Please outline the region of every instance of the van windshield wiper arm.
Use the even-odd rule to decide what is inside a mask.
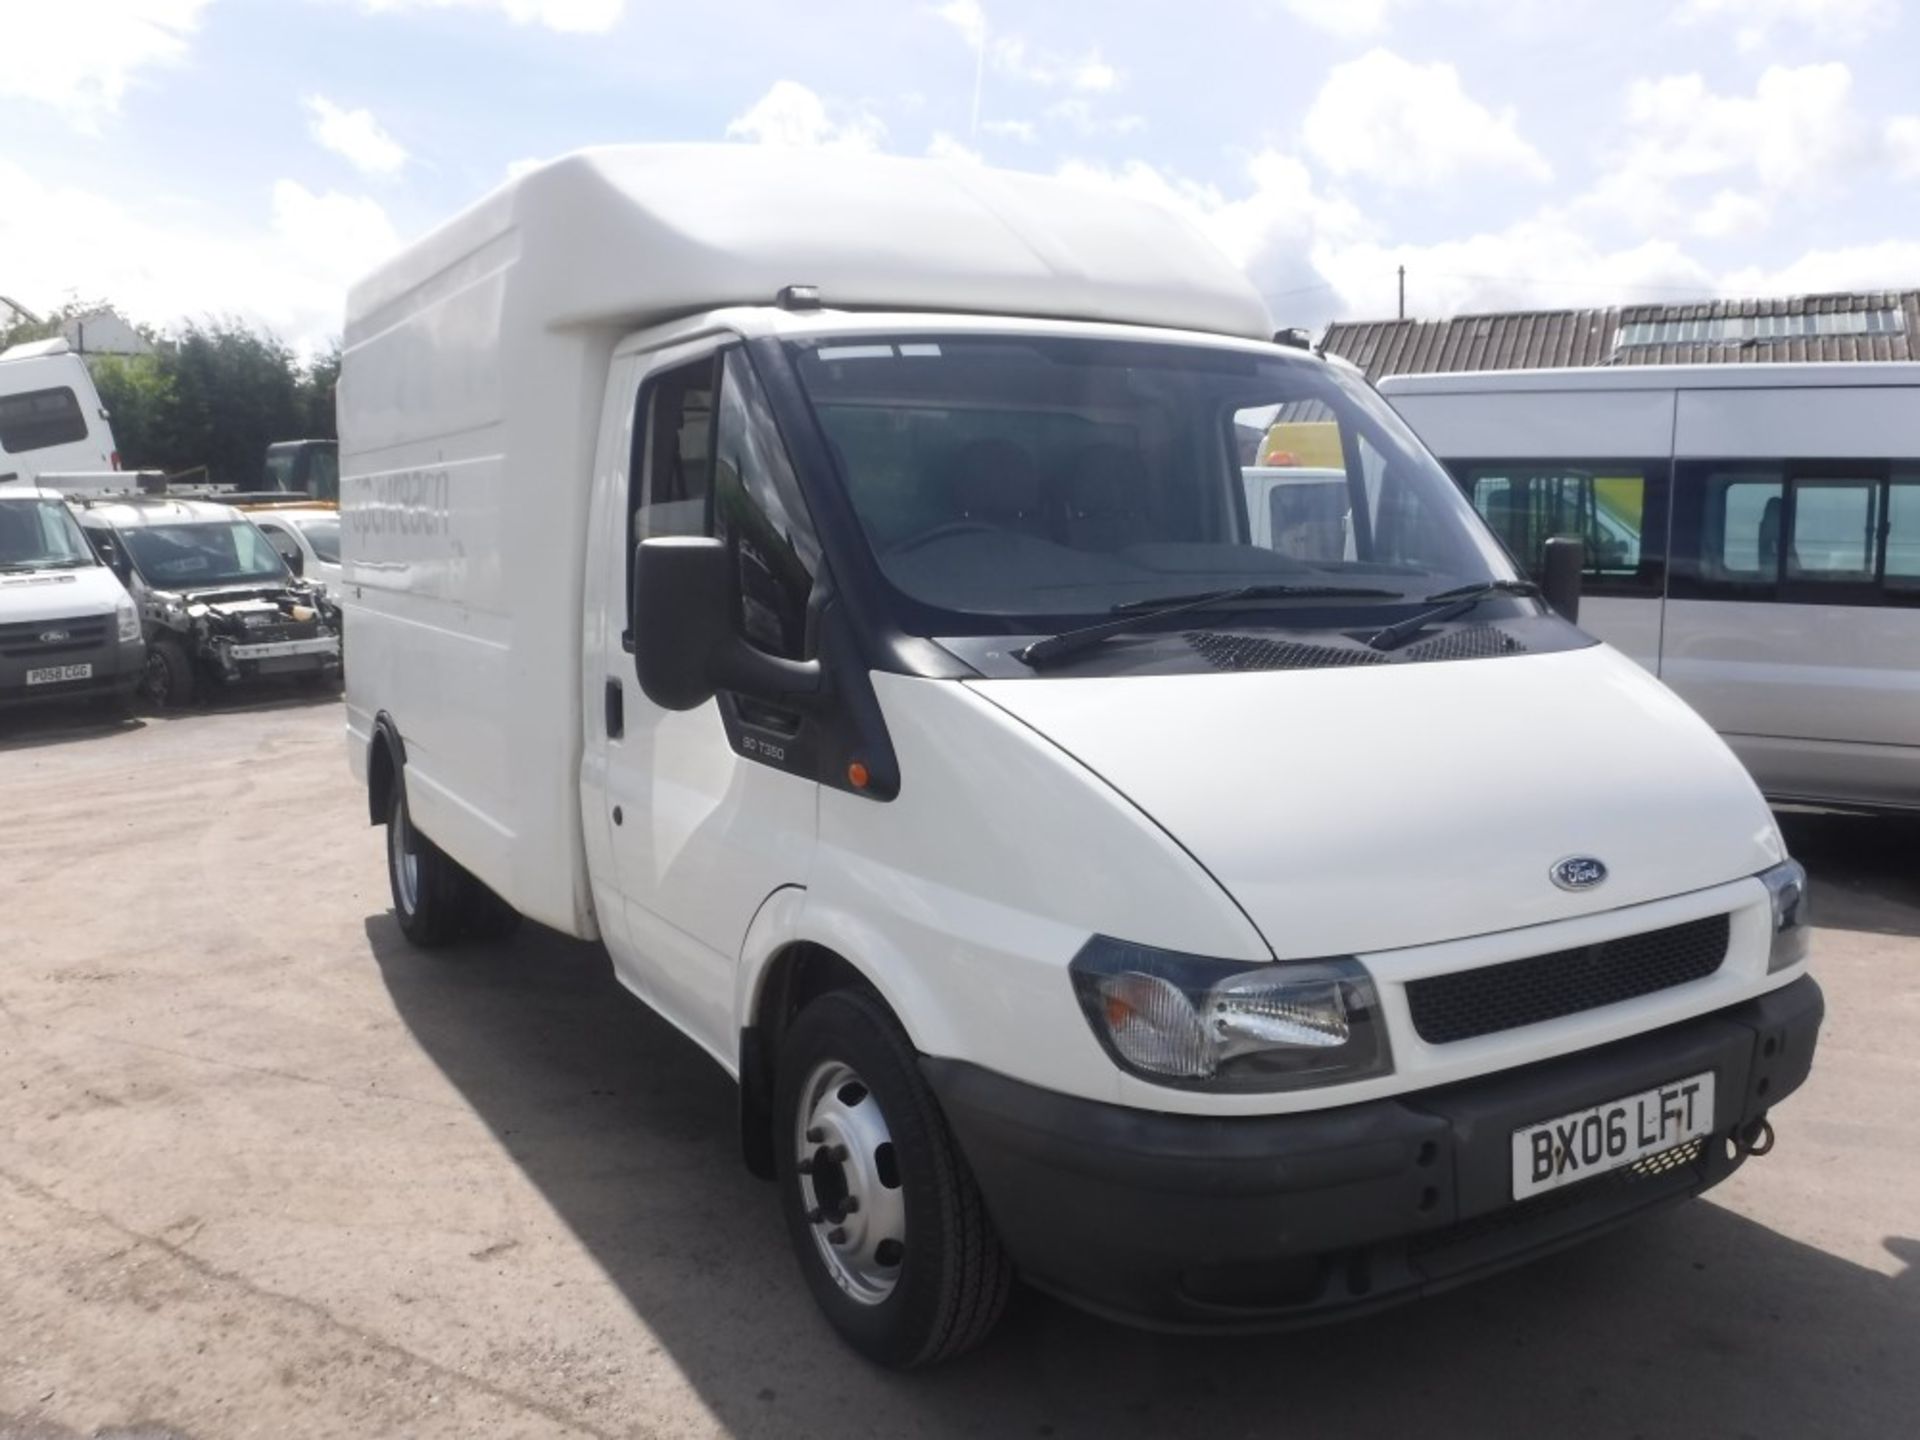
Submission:
[[[1038,640],[1013,653],[1015,657],[1037,670],[1157,619],[1205,609],[1267,599],[1342,598],[1402,598],[1400,591],[1366,587],[1321,585],[1259,584],[1212,591],[1166,596],[1114,605],[1110,613],[1119,618],[1071,630]]]
[[[1528,580],[1495,580],[1462,586],[1423,597],[1426,603],[1442,602],[1434,608],[1383,628],[1368,638],[1367,644],[1375,650],[1390,651],[1405,643],[1427,627],[1465,614],[1482,601],[1500,595],[1536,597],[1541,594],[1539,587]]]

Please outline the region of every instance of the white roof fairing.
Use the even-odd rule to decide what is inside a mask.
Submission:
[[[348,346],[385,329],[388,305],[424,285],[512,263],[518,294],[502,318],[503,342],[516,324],[636,327],[724,306],[770,304],[785,285],[817,285],[823,305],[838,309],[939,311],[1126,323],[1267,339],[1272,326],[1264,303],[1242,272],[1182,218],[1155,204],[1106,189],[961,163],[725,145],[614,146],[576,153],[519,177],[410,247],[352,288],[346,326]]]

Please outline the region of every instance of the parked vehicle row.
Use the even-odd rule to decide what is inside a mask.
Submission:
[[[1883,810],[1920,810],[1920,364],[1649,366],[1392,378],[1381,389],[1445,464],[1511,553],[1538,576],[1546,536],[1580,535],[1588,556],[1582,624],[1656,674],[1712,723],[1775,800]]]
[[[894,1366],[951,1356],[991,1330],[1016,1275],[1101,1313],[1176,1328],[1297,1324],[1402,1300],[1525,1260],[1712,1186],[1771,1143],[1768,1112],[1806,1079],[1823,1010],[1808,969],[1803,881],[1755,784],[1712,730],[1649,673],[1547,607],[1416,436],[1350,367],[1271,340],[1265,305],[1235,268],[1172,216],[1135,200],[1033,177],[867,156],[635,146],[589,151],[523,175],[385,264],[351,291],[339,398],[349,761],[386,840],[397,923],[421,946],[498,934],[520,915],[606,945],[616,974],[735,1078],[746,1163],[774,1182],[805,1285],[851,1345]],[[1292,449],[1249,443],[1306,414],[1337,443]]]
[[[183,706],[205,690],[281,674],[322,686],[338,683],[342,671],[339,614],[327,584],[338,578],[338,515],[313,499],[238,507],[239,496],[169,490],[162,479],[121,474],[108,419],[83,360],[60,339],[11,348],[0,356],[0,708],[44,701],[101,701],[117,712],[131,709],[137,691],[156,707]],[[268,458],[276,495],[292,491],[298,483],[336,488],[332,441],[301,441],[273,447]]]

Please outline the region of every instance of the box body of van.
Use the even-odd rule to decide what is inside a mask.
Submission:
[[[396,258],[352,291],[340,388],[342,584],[356,651],[347,686],[348,755],[387,843],[397,921],[422,945],[506,932],[517,914],[606,945],[619,978],[739,1080],[744,1153],[778,1188],[805,1281],[840,1332],[875,1359],[909,1365],[955,1352],[986,1333],[1015,1274],[1098,1311],[1165,1326],[1285,1325],[1408,1297],[1538,1253],[1719,1181],[1767,1135],[1767,1110],[1807,1075],[1822,1007],[1806,965],[1801,876],[1752,782],[1711,731],[1645,672],[1540,606],[1442,471],[1351,369],[1270,343],[1264,305],[1230,264],[1168,214],[1111,194],[961,166],[697,147],[628,147],[574,155],[513,182]],[[1334,429],[1342,464],[1291,475],[1246,451],[1283,416]]]
[[[1777,801],[1889,810],[1920,809],[1920,364],[1630,366],[1388,378],[1381,389],[1451,472],[1519,561],[1535,567],[1547,534],[1579,534],[1589,552],[1581,623],[1655,673],[1712,723]]]

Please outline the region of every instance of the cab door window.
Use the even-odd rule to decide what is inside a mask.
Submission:
[[[767,653],[786,658],[804,658],[809,648],[808,604],[818,567],[819,547],[787,455],[743,350],[735,348],[655,376],[642,390],[635,444],[631,541],[670,535],[706,535],[725,542],[737,584],[733,592],[734,623],[741,636]]]

